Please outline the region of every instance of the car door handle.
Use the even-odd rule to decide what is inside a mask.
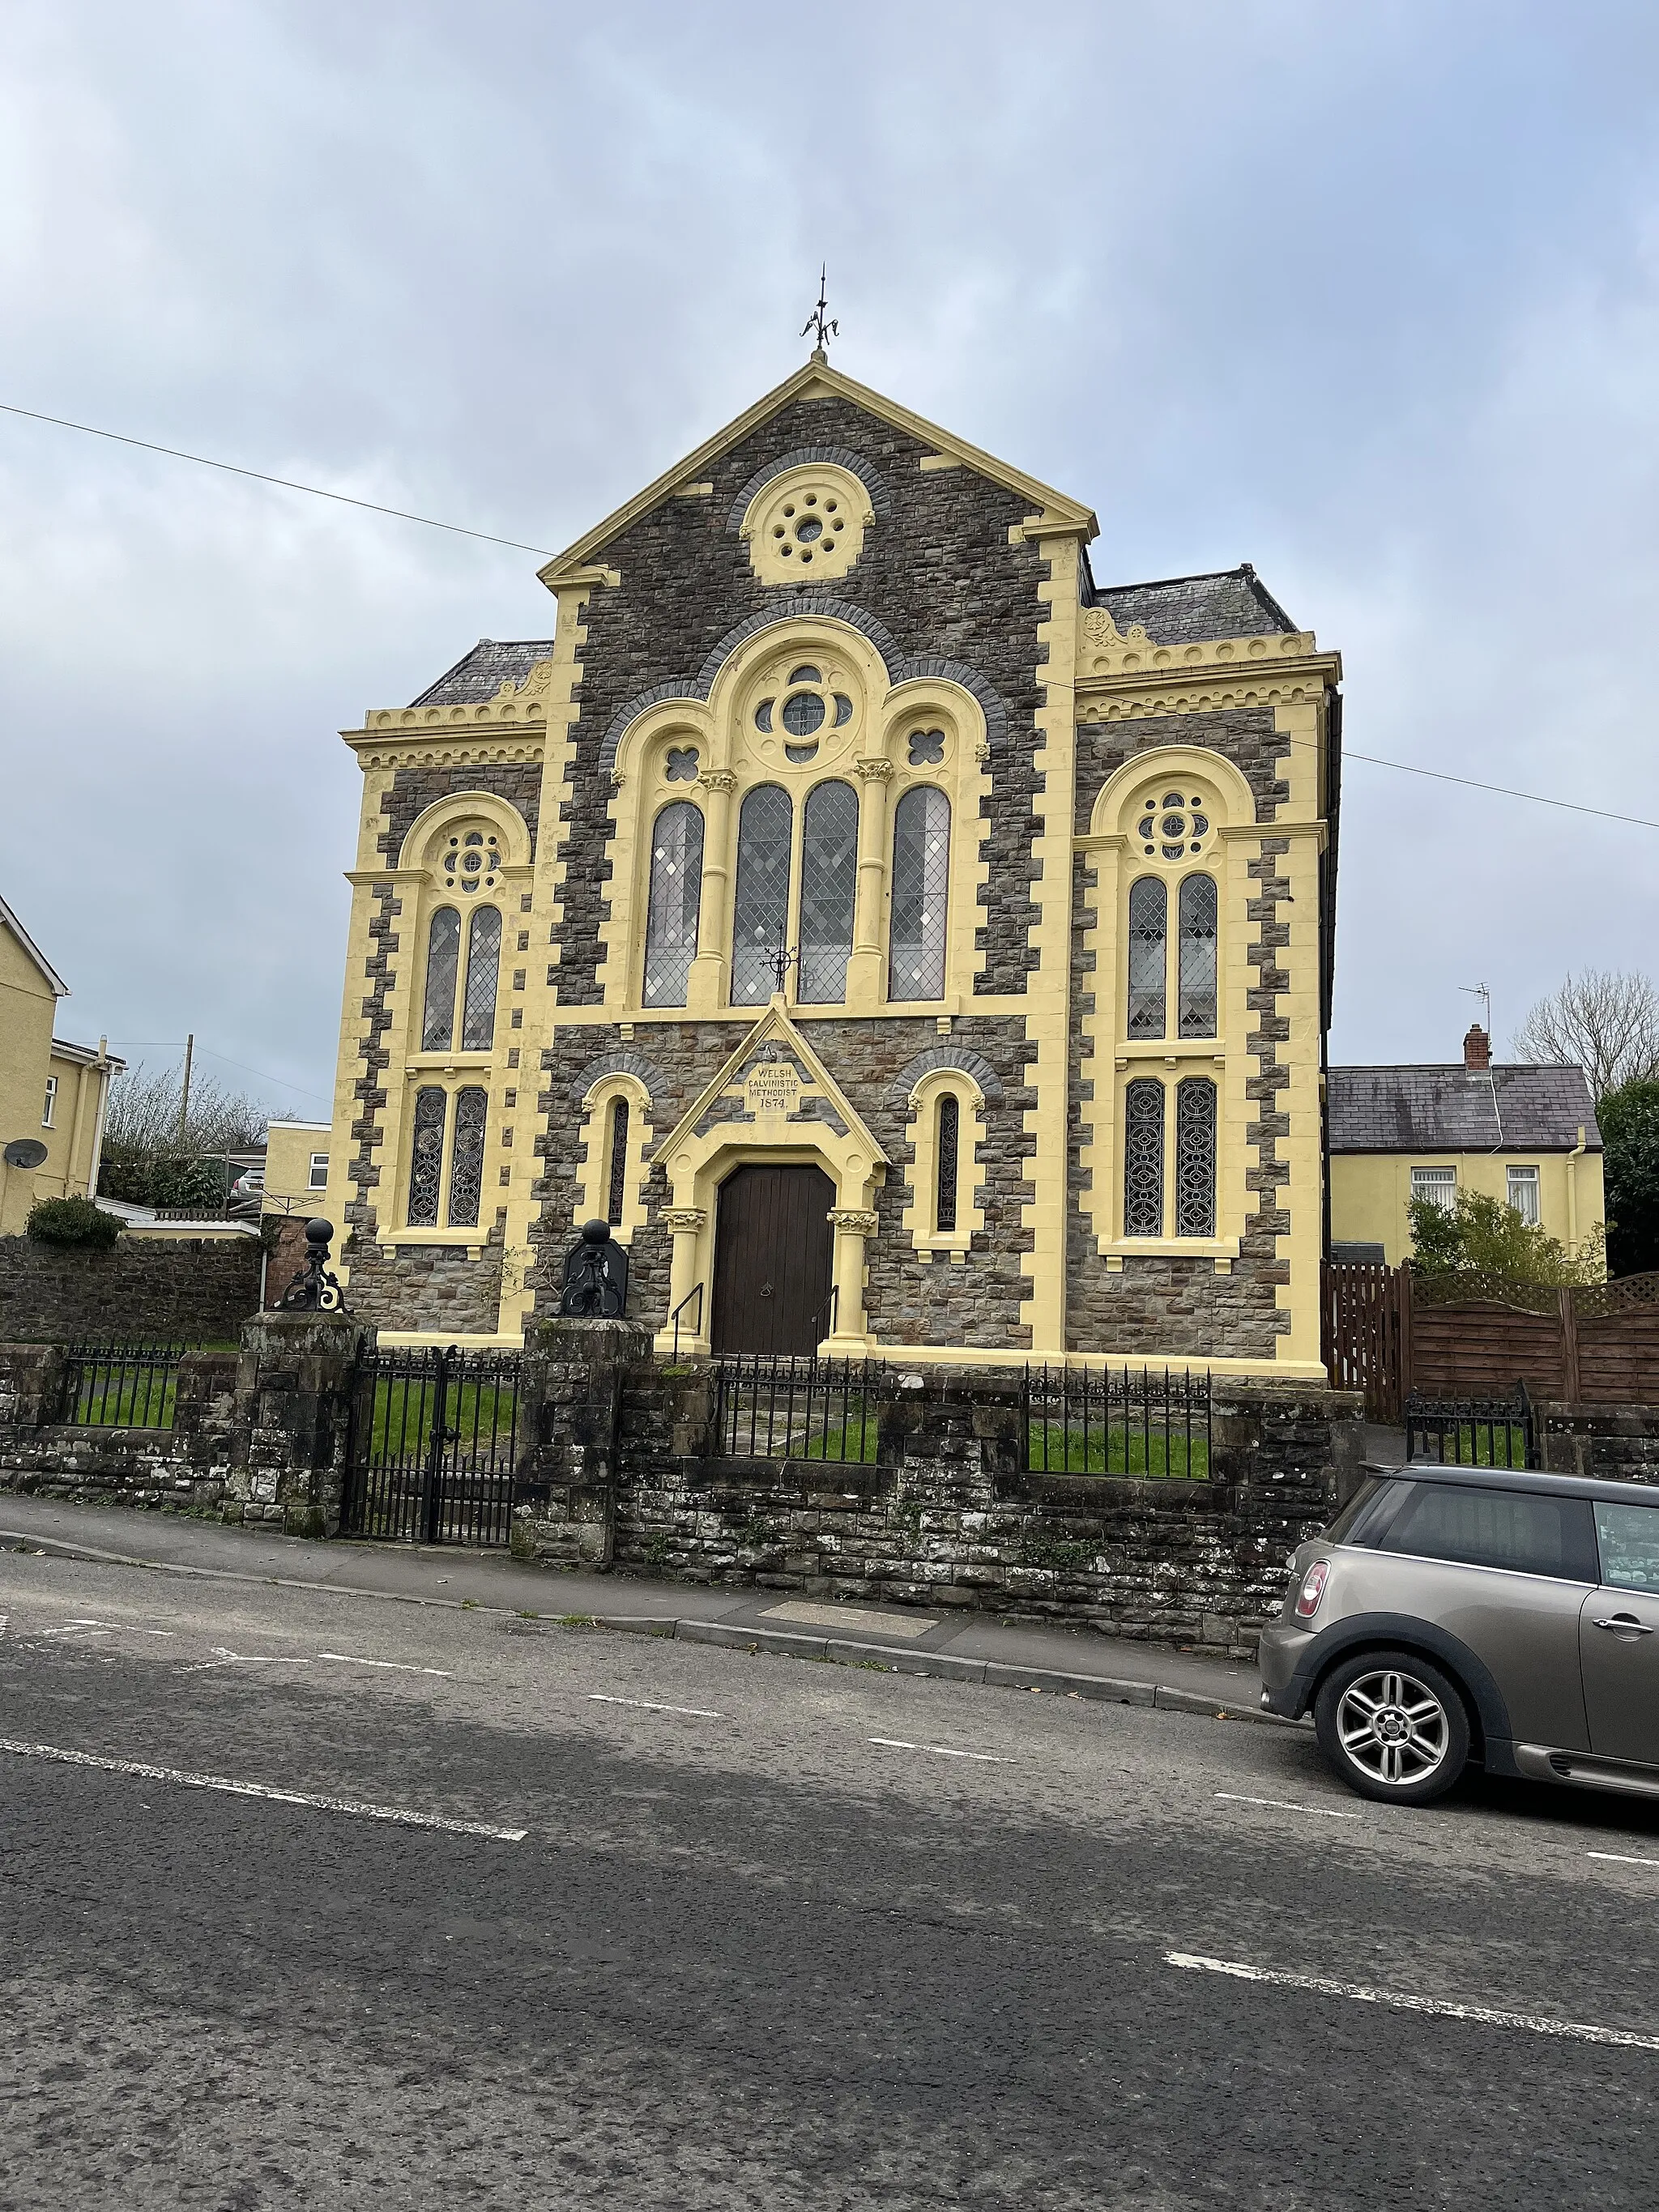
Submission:
[[[1619,1634],[1644,1636],[1655,1632],[1652,1626],[1643,1622],[1633,1615],[1626,1613],[1595,1620],[1593,1624],[1599,1628]]]

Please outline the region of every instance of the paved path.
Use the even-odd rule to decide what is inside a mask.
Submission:
[[[911,2208],[1221,2208],[1645,2206],[1659,2185],[1653,2099],[1659,2084],[1659,1808],[1478,1781],[1428,1814],[1366,1807],[1334,1785],[1304,1733],[580,1629],[486,1609],[368,1603],[341,1592],[170,1575],[33,1553],[0,1554],[0,2207],[407,2211],[448,2203],[660,2212],[911,2212]]]

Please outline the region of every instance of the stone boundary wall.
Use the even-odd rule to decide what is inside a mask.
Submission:
[[[0,1344],[105,1340],[235,1344],[240,1325],[258,1309],[262,1247],[256,1237],[186,1239],[120,1239],[108,1251],[55,1246],[20,1236],[0,1237]]]
[[[1609,1480],[1659,1483],[1659,1407],[1613,1404],[1546,1403],[1535,1407],[1543,1466],[1550,1471]]]

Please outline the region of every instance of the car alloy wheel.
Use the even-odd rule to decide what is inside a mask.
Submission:
[[[1344,1753],[1373,1779],[1392,1789],[1430,1781],[1445,1762],[1450,1746],[1449,1717],[1437,1695],[1419,1680],[1401,1669],[1391,1668],[1361,1676],[1348,1686],[1338,1701],[1337,1726]]]

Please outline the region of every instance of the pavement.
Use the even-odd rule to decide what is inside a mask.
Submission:
[[[88,1506],[20,1494],[0,1495],[0,1540],[85,1559],[198,1575],[249,1578],[360,1596],[539,1616],[583,1616],[609,1628],[1018,1689],[1037,1688],[1095,1699],[1215,1712],[1274,1727],[1291,1725],[1259,1711],[1259,1680],[1252,1665],[1202,1650],[1108,1637],[1089,1630],[1008,1622],[994,1615],[811,1600],[782,1590],[742,1590],[624,1576],[564,1572],[521,1565],[497,1552],[343,1540],[322,1543],[160,1512]]]
[[[427,2212],[434,2205],[606,2212],[1316,2212],[1650,2206],[1659,2188],[1659,1806],[1474,1776],[1426,1811],[1367,1804],[1340,1789],[1304,1730],[1231,1725],[1200,1713],[994,1688],[589,1628],[456,1600],[372,1603],[343,1587],[110,1564],[33,1547],[0,1559],[0,2211]],[[233,1557],[292,1565],[289,1551],[240,1545]]]

